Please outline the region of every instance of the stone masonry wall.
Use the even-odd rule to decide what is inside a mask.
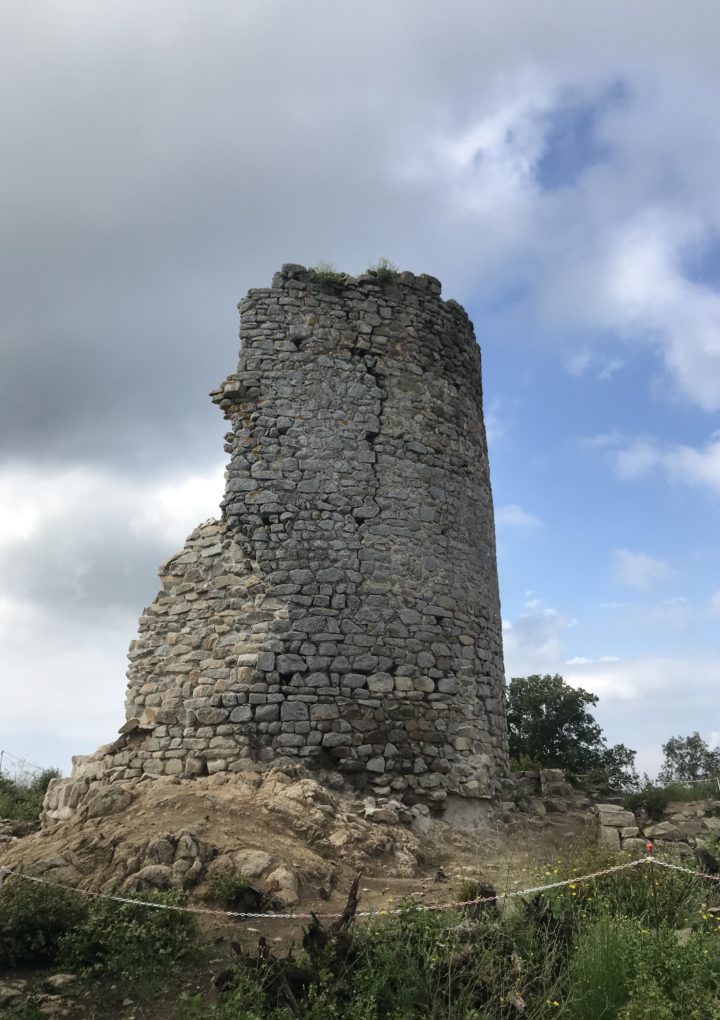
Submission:
[[[212,396],[230,423],[223,519],[202,524],[161,571],[163,589],[141,618],[139,638],[131,646],[126,722],[118,741],[77,764],[77,775],[88,776],[199,775],[288,758],[336,774],[377,794],[442,805],[449,794],[485,799],[496,793],[507,772],[507,733],[493,514],[482,407],[480,357],[470,320],[458,303],[441,299],[439,281],[405,272],[385,281],[374,274],[322,282],[301,266],[285,265],[268,289],[251,290],[240,305],[242,345],[237,369]]]

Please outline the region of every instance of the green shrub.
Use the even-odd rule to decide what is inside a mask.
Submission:
[[[177,1011],[178,1020],[232,1020],[269,1020],[273,1016],[265,1009],[263,989],[256,976],[238,967],[237,976],[231,988],[216,1007],[209,1007],[200,995],[182,998],[178,1004]],[[287,1012],[280,1015],[287,1018]]]
[[[333,290],[341,286],[345,278],[345,274],[336,271],[330,263],[324,262],[319,262],[309,270],[311,281],[321,285],[326,289]]]
[[[82,923],[86,917],[88,909],[87,901],[62,889],[43,885],[18,878],[10,878],[0,890],[0,968],[52,966],[57,962],[62,940]]]
[[[511,758],[510,763],[511,771],[517,772],[532,771],[539,771],[544,767],[541,763],[526,754],[520,754],[519,756]]]
[[[63,937],[61,944],[61,960],[69,968],[89,974],[100,974],[138,978],[159,975],[169,970],[195,947],[198,941],[198,928],[195,916],[181,911],[156,909],[152,907],[106,900],[96,900],[82,923]],[[182,905],[186,899],[182,893],[143,893],[144,899],[148,902],[173,906]]]
[[[664,789],[668,796],[670,802],[677,801],[684,802],[702,800],[718,801],[720,794],[715,780],[708,780],[700,783],[687,784],[679,782],[672,782],[665,785]]]
[[[657,822],[661,820],[667,807],[672,798],[669,788],[650,785],[645,787],[640,790],[625,797],[623,803],[627,810],[636,811],[641,805],[645,806],[651,819]]]
[[[2,1008],[0,1006],[0,1020],[45,1020],[48,1014],[41,1011],[41,1001],[37,995],[32,993],[19,1004]]]
[[[657,1004],[657,1011],[651,1016],[663,1018],[680,1017],[684,1020],[709,1020],[720,1016],[720,941],[716,933],[696,932],[684,943],[679,943],[672,929],[665,927],[656,934],[645,930],[634,952],[634,978],[628,1003],[620,1015],[623,1020],[636,1020],[650,1016],[649,1004]]]
[[[207,901],[221,905],[230,910],[250,909],[247,905],[247,900],[257,896],[257,892],[248,880],[241,875],[234,871],[219,871],[211,874],[208,879],[206,892],[204,897]]]
[[[32,778],[21,778],[11,779],[0,774],[0,817],[16,820],[32,821],[38,818],[41,812],[45,793],[51,780],[60,776],[59,769],[47,769]]]
[[[652,784],[648,784],[641,789],[625,797],[623,802],[626,809],[634,811],[644,804],[651,818],[656,822],[661,820],[670,802],[684,802],[700,800],[704,800],[708,802],[710,814],[714,806],[720,812],[720,792],[715,781],[711,780],[703,783],[689,784],[671,782],[661,786]]]
[[[368,272],[374,273],[379,282],[384,285],[395,281],[400,276],[400,270],[396,265],[386,258],[382,257],[375,264],[368,267]]]

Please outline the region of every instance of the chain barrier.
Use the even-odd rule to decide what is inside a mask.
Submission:
[[[716,882],[720,882],[720,875],[714,875],[707,872],[700,872],[678,865],[656,859],[653,859],[653,863],[661,867],[673,870],[697,877]]]
[[[255,912],[228,911],[199,907],[167,904],[87,890],[0,867],[0,889],[5,880],[10,877],[53,888],[58,888],[86,897],[156,909],[212,916],[249,919],[287,919],[310,920],[313,916],[326,919],[336,919],[343,916],[339,913]],[[418,908],[425,911],[440,911],[473,906],[538,894],[551,890],[579,884],[647,864],[666,868],[711,881],[720,882],[720,876],[697,871],[657,859],[652,855],[592,873],[523,889],[442,904],[417,904]],[[356,917],[374,917],[400,914],[400,908],[380,909],[356,912]]]
[[[310,920],[313,916],[326,919],[338,919],[342,913],[285,913],[271,912],[263,913],[215,910],[217,909],[157,903],[83,889],[0,867],[0,889],[7,878],[11,877],[50,887],[59,888],[82,896],[150,908],[203,915],[250,919],[289,919]],[[485,904],[535,894],[592,880],[649,863],[660,863],[651,858],[641,858],[636,860],[586,875],[573,877],[524,889],[443,904],[416,904],[420,909],[426,911],[440,911]],[[400,914],[400,908],[381,909],[356,912],[356,917],[374,917]]]

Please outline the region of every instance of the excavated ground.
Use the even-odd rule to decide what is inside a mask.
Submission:
[[[40,992],[44,1015],[77,1020],[168,1020],[176,1015],[174,1004],[182,994],[212,994],[212,975],[233,964],[232,944],[241,943],[249,952],[263,935],[277,955],[299,946],[308,912],[340,913],[353,878],[361,871],[360,911],[383,911],[412,896],[428,904],[449,904],[462,895],[462,879],[492,883],[499,893],[526,887],[543,878],[550,861],[598,838],[588,797],[568,794],[565,803],[546,814],[541,797],[533,798],[528,813],[507,810],[481,832],[464,832],[436,820],[425,833],[413,832],[408,825],[369,819],[383,814],[354,795],[329,789],[306,775],[273,770],[263,773],[224,774],[193,780],[153,780],[92,785],[78,813],[67,821],[0,844],[0,866],[88,891],[119,892],[139,899],[149,889],[186,888],[192,905],[224,909],[206,900],[215,874],[225,871],[243,876],[263,895],[263,908],[292,916],[259,919],[201,915],[200,922],[208,955],[184,968],[152,1002],[138,1002],[134,992],[117,983],[89,988],[75,982],[58,996],[51,988],[61,976],[43,972],[0,974],[0,1016],[10,995],[18,1005],[32,992]],[[257,910],[251,903],[236,909]]]
[[[493,883],[500,889],[515,887],[573,839],[580,839],[592,823],[588,807],[549,814],[506,814],[481,832],[463,832],[435,820],[426,834],[416,834],[408,826],[366,820],[363,800],[331,790],[310,778],[299,778],[274,769],[264,773],[223,774],[196,780],[152,780],[138,783],[120,782],[99,786],[76,817],[0,847],[0,865],[88,890],[123,891],[178,887],[188,889],[194,899],[202,898],[214,873],[231,870],[245,877],[281,909],[330,911],[341,908],[347,888],[358,871],[362,872],[364,909],[385,909],[401,898],[415,893],[441,901],[449,898],[434,880],[439,867],[451,878],[467,875]]]

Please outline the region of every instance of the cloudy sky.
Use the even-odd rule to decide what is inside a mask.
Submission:
[[[435,274],[472,315],[483,352],[508,676],[557,671],[601,696],[597,714],[609,738],[637,748],[641,766],[654,771],[666,738],[698,729],[709,739],[720,729],[720,189],[719,9],[714,0],[608,0],[604,3],[369,0],[362,4],[268,0],[54,0],[45,4],[6,0],[0,9],[2,271],[0,280],[0,747],[39,763],[60,765],[112,738],[123,717],[125,653],[141,609],[155,597],[157,565],[178,549],[193,524],[215,514],[222,490],[224,424],[206,394],[235,365],[238,301],[249,287],[266,285],[281,262],[327,262],[354,274],[384,255],[403,268]]]

